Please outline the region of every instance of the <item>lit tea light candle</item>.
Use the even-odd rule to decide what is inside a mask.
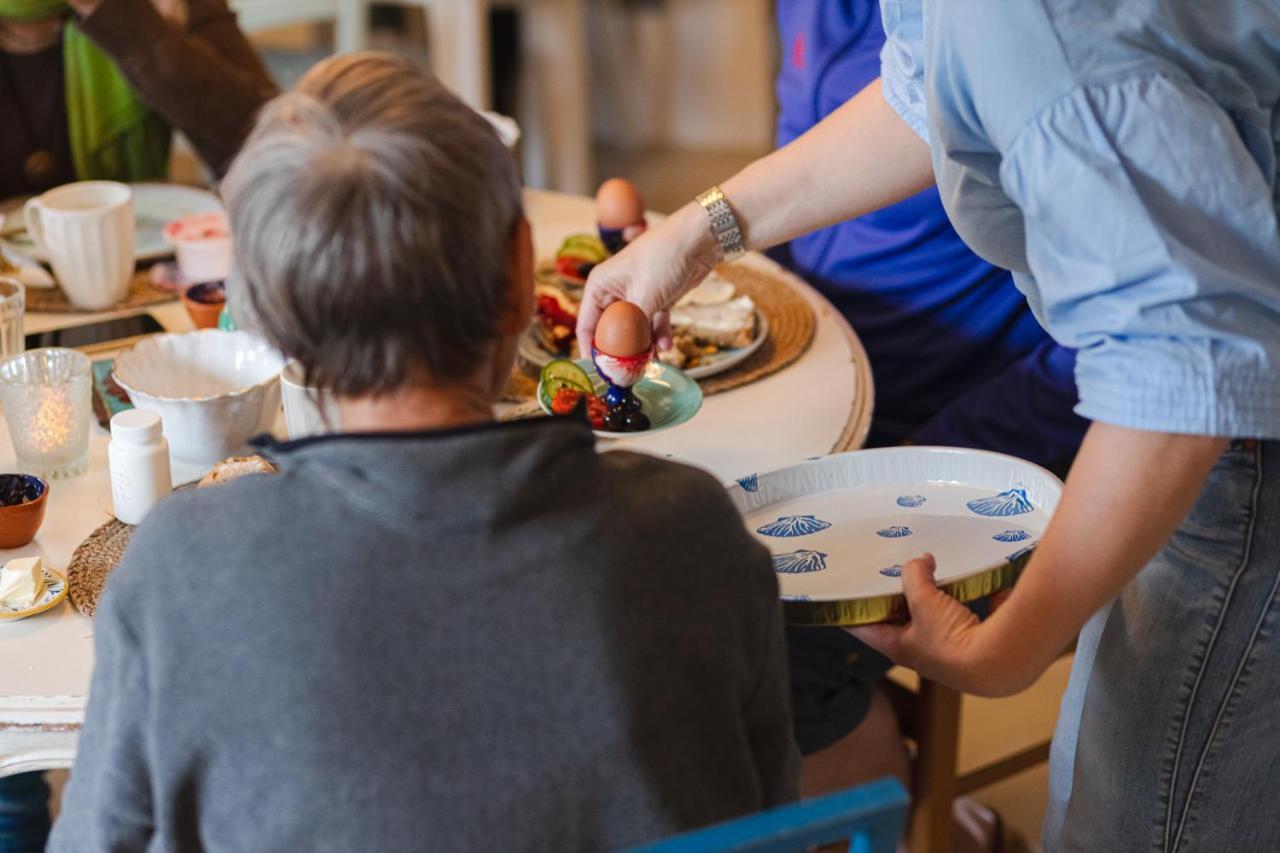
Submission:
[[[89,431],[91,422],[91,362],[83,353],[61,348],[44,348],[13,357],[0,364],[0,398],[20,470],[50,478],[74,476],[87,469]]]
[[[54,453],[66,447],[74,432],[75,407],[68,403],[64,388],[45,388],[43,398],[37,404],[30,428],[29,443],[33,450],[46,454]]]

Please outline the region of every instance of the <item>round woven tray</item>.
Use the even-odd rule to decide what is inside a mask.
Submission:
[[[70,598],[75,607],[88,618],[92,618],[98,601],[108,576],[121,559],[135,527],[113,519],[97,528],[74,552],[67,570]]]
[[[153,283],[148,268],[135,272],[127,298],[109,310],[114,310],[140,307],[172,301],[180,298],[176,292],[159,288]],[[61,289],[56,286],[52,288],[26,288],[26,310],[33,312],[68,313],[97,313],[102,309],[85,309],[73,305]]]

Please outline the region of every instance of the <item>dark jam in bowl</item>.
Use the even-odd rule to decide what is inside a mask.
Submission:
[[[221,281],[215,281],[192,285],[186,292],[186,297],[192,301],[204,304],[218,304],[225,303],[226,299],[225,283]]]
[[[39,499],[44,492],[46,487],[44,482],[39,478],[32,475],[22,474],[0,474],[0,506],[14,506],[33,502]]]

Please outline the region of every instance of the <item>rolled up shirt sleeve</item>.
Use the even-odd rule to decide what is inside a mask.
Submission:
[[[1165,432],[1265,438],[1280,438],[1280,387],[1275,370],[1280,363],[1280,241],[1272,179],[1274,152],[1250,152],[1231,116],[1192,84],[1155,73],[1073,90],[1038,114],[1002,152],[1001,183],[1024,217],[1027,260],[1034,281],[1022,283],[1043,323],[1061,344],[1077,350],[1078,413],[1087,418],[1126,427]]]
[[[886,40],[881,50],[881,81],[883,96],[892,109],[925,141],[929,140],[925,96],[924,67],[924,13],[922,0],[881,0],[881,16],[886,36]]]

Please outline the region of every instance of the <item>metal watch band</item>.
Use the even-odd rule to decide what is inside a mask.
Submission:
[[[708,214],[712,233],[718,243],[725,261],[733,261],[746,253],[746,248],[738,221],[720,187],[715,186],[698,196],[697,201]]]

